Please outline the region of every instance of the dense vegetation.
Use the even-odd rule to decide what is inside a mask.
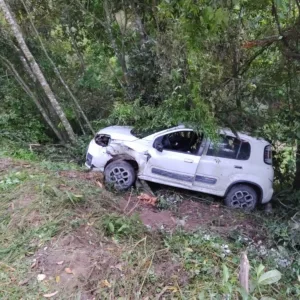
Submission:
[[[12,29],[12,25],[3,14],[0,18],[1,45],[0,49],[1,136],[14,141],[29,143],[43,143],[56,141],[77,144],[73,132],[79,137],[89,135],[106,124],[129,124],[143,130],[186,123],[212,135],[218,126],[230,127],[233,131],[242,130],[271,139],[275,148],[275,163],[277,183],[284,189],[299,188],[300,165],[296,163],[299,151],[300,127],[299,116],[299,67],[300,51],[298,47],[299,0],[229,1],[183,1],[164,0],[142,1],[134,0],[112,1],[103,0],[49,1],[1,1],[14,17],[31,56],[26,52]],[[46,81],[41,81],[32,63],[32,57],[37,63]]]
[[[98,204],[98,189],[82,180],[76,189],[72,180],[62,183],[55,171],[77,166],[56,164],[52,161],[71,158],[79,161],[84,155],[87,143],[97,130],[110,124],[132,125],[139,131],[149,131],[184,123],[213,137],[218,127],[229,127],[233,132],[245,131],[255,136],[261,136],[271,141],[274,149],[275,189],[275,214],[268,219],[258,213],[257,228],[262,227],[270,248],[275,247],[283,258],[289,258],[289,264],[281,267],[283,278],[276,288],[272,286],[259,287],[251,294],[257,297],[274,296],[278,299],[298,299],[300,295],[299,277],[300,223],[299,215],[300,201],[300,45],[300,0],[44,0],[0,0],[0,157],[7,155],[32,161],[45,158],[49,160],[18,171],[14,164],[0,168],[0,191],[3,196],[0,209],[0,239],[3,246],[0,250],[1,267],[9,268],[10,264],[19,275],[15,278],[9,273],[0,277],[11,290],[0,287],[1,298],[12,299],[12,293],[20,298],[24,293],[36,298],[49,287],[40,285],[26,287],[16,282],[25,278],[31,263],[23,258],[39,249],[61,232],[67,234],[102,218],[109,221],[96,228],[100,243],[114,243],[118,238],[110,228],[123,228],[120,232],[130,240],[120,244],[126,250],[121,259],[139,270],[134,277],[125,277],[117,283],[116,295],[121,295],[127,283],[126,295],[145,293],[154,284],[155,289],[159,281],[148,268],[144,279],[145,265],[150,262],[159,265],[160,261],[154,254],[165,246],[171,251],[168,259],[180,261],[195,280],[186,285],[175,283],[171,292],[180,298],[221,299],[225,295],[240,296],[237,279],[234,275],[241,250],[245,248],[244,241],[211,235],[208,240],[206,232],[197,234],[177,233],[172,236],[164,235],[150,240],[151,251],[142,259],[144,243],[144,228],[136,232],[136,220],[115,214],[113,194],[103,194]],[[258,254],[259,244],[249,256],[252,266],[251,277],[258,281],[263,271],[260,266],[262,262],[270,270],[280,267],[274,254]],[[14,211],[14,201],[32,192],[34,200],[27,211],[27,206]],[[221,245],[226,243],[232,247],[234,254],[229,260],[223,260]],[[98,291],[100,276],[85,281],[85,290],[92,289]],[[37,226],[27,218],[33,210],[40,215]],[[141,265],[135,265],[131,255],[132,251]],[[13,215],[22,221],[20,227],[13,221]],[[155,291],[158,295],[164,287],[159,286]],[[217,276],[217,282],[211,282],[211,276]],[[114,235],[109,241],[104,235]],[[40,149],[41,155],[31,149]],[[204,285],[199,287],[199,279]],[[58,188],[67,188],[61,192]]]
[[[299,187],[300,166],[296,164],[300,134],[299,109],[298,99],[300,90],[298,85],[300,52],[298,48],[299,0],[229,1],[171,1],[164,0],[142,1],[134,0],[112,1],[103,0],[49,1],[1,1],[13,15],[31,55],[28,56],[4,13],[0,19],[1,45],[0,49],[1,136],[13,140],[28,143],[58,141],[75,143],[73,132],[78,136],[88,135],[107,123],[130,124],[144,130],[185,123],[212,134],[217,126],[230,127],[233,131],[242,130],[270,139],[273,143],[276,153],[275,165],[278,182],[284,188]],[[32,63],[32,57],[37,62],[46,81],[41,81]],[[56,98],[56,103],[51,100],[52,94]],[[45,82],[50,89],[45,89]]]

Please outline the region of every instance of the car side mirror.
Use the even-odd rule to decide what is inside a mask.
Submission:
[[[163,150],[163,145],[160,143],[158,143],[155,148],[156,148],[157,151],[162,152]]]

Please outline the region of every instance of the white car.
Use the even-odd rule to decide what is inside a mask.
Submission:
[[[110,126],[99,131],[89,145],[86,157],[86,167],[104,172],[106,183],[113,185],[118,190],[127,189],[135,184],[137,178],[153,182],[224,197],[226,205],[233,208],[253,209],[259,203],[266,203],[271,200],[273,192],[273,181],[274,173],[272,165],[272,151],[270,143],[262,139],[239,133],[235,135],[229,130],[221,130],[218,142],[214,142],[191,129],[180,126],[161,131],[142,138],[136,136],[132,127],[118,126]]]

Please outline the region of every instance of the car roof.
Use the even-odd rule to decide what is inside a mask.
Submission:
[[[245,140],[251,142],[251,141],[254,142],[260,141],[269,144],[269,142],[268,142],[262,138],[258,137],[254,137],[246,133],[242,132],[237,132],[237,134],[233,133],[233,131],[229,129],[224,128],[220,130],[220,134],[227,134],[225,135],[230,136],[238,138],[242,140]]]
[[[227,128],[221,128],[220,130],[219,128],[219,133],[222,134],[233,137],[239,138],[240,140],[244,140],[250,142],[260,142],[267,144],[271,144],[262,138],[250,136],[249,134],[242,132],[237,132],[237,134],[233,133],[233,131]],[[162,134],[167,134],[165,133],[171,132],[175,130],[194,130],[191,128],[183,126],[185,125],[180,125],[175,127],[174,127],[166,129],[167,130],[160,131],[146,137],[143,139],[149,139]]]

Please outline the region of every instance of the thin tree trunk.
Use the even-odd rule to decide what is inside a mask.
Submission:
[[[147,40],[147,35],[145,30],[144,25],[140,16],[137,10],[137,8],[135,2],[136,1],[131,1],[131,5],[133,10],[135,21],[136,26],[136,30],[138,33],[140,37],[142,44],[143,45]]]
[[[85,64],[84,59],[81,53],[76,40],[74,37],[73,32],[72,34],[71,29],[69,35],[69,36],[71,40],[71,44],[72,44],[74,49],[75,49],[76,54],[80,62],[81,70],[83,74],[85,71]]]
[[[14,45],[15,48],[19,55],[20,60],[25,70],[28,74],[31,79],[32,79],[35,84],[37,80],[37,79],[35,75],[32,70],[28,64],[27,60],[26,59],[23,55],[22,51],[16,46]]]
[[[128,87],[129,83],[128,72],[124,55],[122,54],[117,45],[117,43],[113,34],[111,27],[112,22],[111,15],[108,5],[108,1],[106,0],[104,0],[103,4],[106,16],[107,23],[106,25],[106,29],[111,40],[112,46],[116,56],[121,66],[126,84]]]
[[[294,189],[300,190],[300,141],[297,141],[296,158],[296,171],[294,179],[294,181],[293,185]]]
[[[38,38],[42,48],[46,56],[53,68],[55,73],[66,90],[72,99],[75,104],[76,107],[86,123],[92,133],[95,134],[95,133],[87,117],[81,107],[78,100],[72,92],[67,84],[62,77],[58,69],[53,61],[49,55],[47,50],[44,45],[42,40],[33,22],[29,12],[23,0],[22,1],[23,5],[29,17],[30,22]]]
[[[76,140],[76,137],[72,128],[65,114],[57,100],[46,79],[44,75],[31,52],[28,47],[24,39],[21,31],[9,8],[5,2],[5,0],[0,0],[0,8],[4,14],[5,18],[7,22],[10,26],[13,33],[19,45],[31,67],[31,68],[41,85],[50,102],[58,116],[67,133],[68,137],[73,144]]]
[[[232,38],[233,42],[232,44],[233,54],[233,59],[232,70],[233,76],[232,74],[233,79],[234,91],[234,95],[237,109],[241,109],[240,88],[239,69],[240,71],[240,43],[239,38],[241,30],[241,14],[242,10],[240,10],[238,27],[235,33],[236,36]]]
[[[64,142],[63,138],[59,131],[56,128],[49,117],[37,98],[27,85],[23,80],[17,71],[12,63],[4,57],[0,56],[1,59],[3,63],[13,74],[16,80],[22,88],[33,101],[37,107],[44,119],[48,125],[53,131],[57,137],[57,138],[63,142]]]

